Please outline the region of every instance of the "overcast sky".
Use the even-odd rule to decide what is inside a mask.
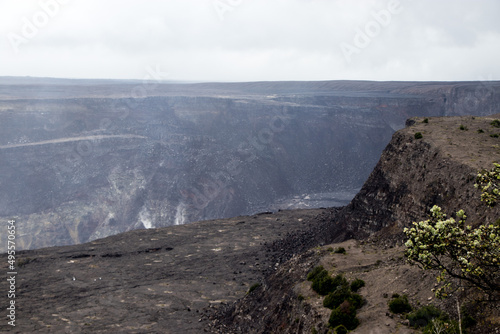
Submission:
[[[42,77],[143,79],[155,71],[165,80],[211,81],[308,80],[500,80],[500,1],[496,0],[141,0],[0,0],[0,76],[37,76]]]

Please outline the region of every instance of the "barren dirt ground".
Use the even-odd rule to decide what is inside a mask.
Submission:
[[[416,122],[413,126],[404,130],[409,133],[421,132],[425,141],[429,141],[441,148],[447,156],[459,162],[470,166],[477,170],[485,169],[490,169],[493,162],[499,162],[498,159],[500,152],[500,128],[491,124],[495,120],[500,119],[500,114],[496,114],[488,117],[477,117],[471,116],[456,118],[458,117],[431,117],[427,118],[427,123],[424,123],[425,118],[415,118]]]
[[[270,251],[266,244],[271,244],[289,234],[306,232],[328,221],[334,210],[324,209],[283,211],[274,214],[260,214],[223,220],[215,220],[157,229],[137,230],[74,246],[47,248],[17,252],[18,272],[16,284],[16,307],[17,323],[15,328],[9,327],[5,321],[0,324],[0,332],[25,333],[201,333],[208,328],[208,316],[218,307],[244,297],[250,286],[262,280],[266,271],[272,271],[283,254]],[[3,291],[8,291],[8,282],[4,279],[0,286]],[[7,308],[8,298],[2,298],[0,307]],[[7,273],[7,260],[0,268]]]
[[[367,242],[363,243],[355,240],[349,240],[341,243],[328,245],[316,249],[320,251],[330,248],[344,247],[347,254],[337,254],[329,251],[319,262],[324,268],[334,275],[344,273],[349,281],[359,278],[364,280],[367,285],[358,291],[366,300],[366,304],[358,311],[359,327],[352,331],[353,334],[399,334],[420,333],[403,324],[404,319],[397,315],[392,315],[388,308],[388,303],[393,293],[404,294],[408,295],[410,302],[413,306],[432,304],[439,306],[441,301],[435,299],[434,294],[431,289],[436,283],[435,277],[430,273],[405,263],[403,252],[404,247],[398,247],[383,249]],[[331,311],[322,305],[323,297],[314,292],[310,287],[312,283],[304,279],[295,287],[296,293],[304,296],[306,302],[315,308],[322,316],[322,322],[327,323]]]

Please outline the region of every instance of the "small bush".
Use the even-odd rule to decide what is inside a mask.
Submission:
[[[323,301],[323,306],[332,309],[336,308],[339,306],[346,300],[351,296],[351,292],[347,289],[343,288],[340,288],[328,294]]]
[[[490,123],[493,127],[495,127],[499,128],[500,126],[500,120],[497,119],[493,121]]]
[[[467,130],[469,129],[465,126],[461,124],[459,128],[461,130]]]
[[[450,319],[448,315],[436,307],[432,305],[428,305],[420,308],[411,313],[407,317],[411,327],[417,328],[422,330],[423,334],[433,334],[438,333],[455,334],[459,334],[460,332],[458,323],[455,321]]]
[[[341,254],[346,254],[346,251],[344,247],[339,247],[335,249],[334,252],[334,253]]]
[[[417,328],[424,328],[430,323],[432,319],[439,318],[442,320],[447,320],[446,315],[439,309],[432,305],[427,305],[429,306],[424,306],[413,312],[408,315],[407,318],[410,322],[410,326]]]
[[[326,276],[317,276],[313,281],[311,286],[314,291],[321,295],[326,295],[331,292],[335,290],[337,286],[335,283],[334,279],[327,274]]]
[[[364,302],[362,296],[356,293],[351,293],[351,294],[347,300],[357,309],[361,308],[363,306]]]
[[[321,266],[316,266],[307,276],[307,280],[311,281],[315,279],[318,275],[323,275],[328,274],[324,267],[320,265]]]
[[[353,306],[357,309],[361,308],[363,304],[363,300],[362,296],[349,290],[349,285],[340,285],[342,286],[337,286],[336,290],[328,294],[323,301],[323,306],[328,308],[333,309],[339,306],[344,302],[347,301]]]
[[[459,329],[458,323],[454,321],[448,321],[450,320],[445,321],[440,319],[432,319],[423,330],[423,334],[434,334],[438,333],[449,334],[459,334],[461,333]]]
[[[416,132],[414,136],[415,139],[419,139],[423,138],[423,136],[421,132]]]
[[[365,282],[361,279],[355,279],[351,284],[350,289],[351,287],[351,291],[356,292],[361,288],[365,286]]]
[[[339,274],[335,276],[334,280],[335,288],[340,287],[347,289],[349,286],[349,284],[347,280],[342,274]]]
[[[299,294],[297,297],[299,301],[302,301],[306,298],[301,294]]]
[[[484,130],[483,129],[479,129],[478,128],[477,133],[481,134],[479,133],[484,133]]]
[[[499,134],[490,134],[490,137],[497,138],[499,137]]]
[[[343,325],[340,325],[334,328],[334,334],[346,334],[348,333],[348,329]]]
[[[359,325],[359,321],[356,317],[356,310],[353,306],[348,303],[350,302],[344,302],[338,307],[332,310],[329,320],[329,327],[335,328],[341,325],[345,326],[349,330],[353,330]]]
[[[333,278],[324,270],[316,275],[311,286],[314,291],[321,295],[327,295],[331,292],[333,292],[340,286],[344,287],[348,287],[348,283],[346,279],[342,275],[338,275]]]
[[[426,123],[426,125],[429,121],[428,117],[427,119],[426,117],[423,121],[423,123]]]
[[[250,287],[248,292],[249,294],[253,292],[256,289],[262,285],[260,283],[256,283],[254,284]]]
[[[327,251],[332,252],[335,250],[331,247],[329,247],[328,246]]]
[[[18,258],[17,261],[17,265],[18,267],[22,267],[27,264],[31,262],[32,260],[32,259],[28,257],[29,258]]]
[[[397,314],[402,313],[410,312],[412,309],[411,305],[409,304],[408,299],[406,295],[402,296],[399,296],[389,301],[389,307],[390,311]]]

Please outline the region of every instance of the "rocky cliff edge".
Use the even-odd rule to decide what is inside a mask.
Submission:
[[[490,209],[480,201],[480,193],[474,186],[477,172],[482,169],[490,169],[500,158],[500,128],[491,124],[500,114],[488,117],[471,117],[415,118],[408,120],[406,128],[397,132],[383,152],[379,162],[362,188],[349,205],[343,208],[331,223],[337,227],[330,235],[330,241],[335,243],[322,245],[295,256],[264,281],[259,289],[219,314],[219,322],[215,324],[214,331],[218,333],[328,333],[327,323],[330,313],[322,304],[322,297],[311,290],[311,283],[306,280],[306,275],[315,266],[321,263],[332,275],[343,274],[350,280],[361,277],[367,285],[359,291],[367,303],[357,313],[361,325],[352,332],[358,334],[419,333],[406,325],[404,318],[392,315],[388,310],[388,297],[395,293],[408,295],[412,305],[435,305],[457,318],[456,307],[449,300],[439,301],[434,298],[433,289],[436,285],[435,275],[408,264],[403,257],[403,227],[427,218],[429,210],[433,205],[439,205],[450,215],[462,208],[466,212],[472,225],[496,220],[500,215],[499,208]],[[473,333],[500,333],[500,319],[498,309],[487,316],[483,315]],[[330,250],[343,247],[347,250],[346,254],[336,254]]]
[[[386,238],[390,235],[401,236],[402,228],[416,221],[427,219],[430,208],[434,205],[439,205],[450,215],[463,208],[470,222],[474,224],[496,220],[499,215],[498,209],[489,209],[480,200],[480,193],[474,186],[478,171],[492,168],[494,162],[500,161],[500,129],[490,124],[496,119],[500,119],[500,113],[487,117],[453,117],[415,118],[408,120],[406,128],[395,133],[391,141],[382,153],[380,160],[360,191],[351,202],[342,212],[339,219],[356,238],[363,238],[379,231],[378,235]],[[420,133],[423,137],[416,140],[415,133]]]

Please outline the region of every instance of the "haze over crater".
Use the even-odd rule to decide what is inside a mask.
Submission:
[[[153,82],[90,80],[7,78],[0,79],[0,185],[7,190],[1,194],[0,218],[18,218],[18,248],[37,248],[47,246],[80,243],[134,229],[177,225],[205,219],[222,218],[280,209],[342,206],[348,203],[369,175],[394,132],[402,127],[410,116],[476,115],[494,114],[500,99],[498,82],[428,83],[390,82],[346,82],[342,81],[185,84],[162,84]],[[141,97],[134,97],[136,91],[144,92]]]

